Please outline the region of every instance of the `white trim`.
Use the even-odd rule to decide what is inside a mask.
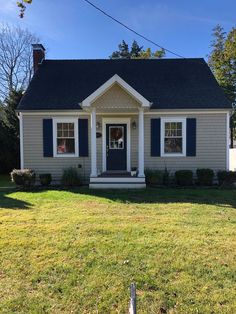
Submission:
[[[229,171],[230,167],[230,157],[229,153],[230,147],[230,116],[229,111],[226,115],[226,170]]]
[[[138,145],[138,176],[141,177],[145,177],[144,170],[144,114],[143,116],[144,111],[143,108],[141,108],[139,109],[139,113],[138,120],[139,118],[138,131],[138,136],[139,140]]]
[[[77,116],[84,115],[88,116],[88,113],[83,111],[84,110],[78,110],[74,111],[70,110],[66,110],[62,111],[63,110],[49,111],[45,111],[41,110],[43,111],[21,111],[22,115],[27,116],[41,115],[44,116],[58,116],[56,115],[63,116]]]
[[[152,109],[144,112],[144,115],[173,115],[200,114],[226,114],[231,112],[232,110],[231,109],[227,110],[224,109],[220,110],[211,109],[213,110],[206,109],[192,110],[181,110],[183,109],[176,110],[172,110],[170,109],[169,111],[165,110],[158,110]],[[54,116],[58,115],[67,116],[74,116],[83,115],[88,116],[88,112],[86,112],[82,110],[72,110],[44,111],[43,110],[39,111],[35,111],[31,110],[33,111],[20,111],[17,113],[21,113],[23,117],[24,116],[32,116],[36,115],[49,116]],[[118,115],[136,115],[139,113],[137,112],[126,112],[128,113],[122,112],[97,112],[97,115],[106,115],[110,116],[111,114]]]
[[[178,115],[197,114],[223,114],[231,112],[231,109],[227,110],[223,109],[222,110],[218,110],[212,109],[213,110],[205,109],[200,109],[190,110],[185,109],[185,110],[180,109],[178,110],[174,110],[170,109],[169,111],[167,110],[159,110],[151,109],[148,111],[143,113],[146,115]]]
[[[78,132],[78,119],[74,118],[53,118],[53,157],[57,157],[62,158],[68,157],[72,158],[75,157],[79,157]],[[57,123],[74,123],[74,129],[75,147],[75,153],[73,154],[57,154]]]
[[[97,152],[96,127],[96,112],[95,108],[93,108],[91,114],[90,123],[91,121],[91,172],[90,177],[97,177]]]
[[[85,108],[90,107],[93,102],[102,95],[116,83],[118,84],[127,92],[139,102],[142,107],[146,107],[149,108],[151,104],[151,103],[126,82],[118,75],[116,74],[113,76],[96,90],[90,95],[85,99],[82,101],[81,106]]]
[[[20,165],[21,169],[24,169],[24,148],[23,137],[24,139],[23,132],[23,116],[21,112],[19,114],[19,123],[20,139]]]
[[[130,118],[103,118],[102,121],[102,164],[103,172],[107,171],[106,170],[106,124],[126,124],[127,126],[127,171],[130,171],[131,169],[131,163],[130,156],[131,154],[130,149],[131,151],[130,144]]]
[[[182,117],[178,118],[174,117],[176,118],[161,118],[161,157],[186,157],[186,117]],[[183,148],[183,152],[181,153],[172,153],[174,154],[166,153],[164,151],[164,147],[165,129],[165,123],[167,122],[181,122],[182,124],[182,134],[183,144],[182,142]]]

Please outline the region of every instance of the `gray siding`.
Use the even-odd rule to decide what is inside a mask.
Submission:
[[[197,146],[196,157],[151,157],[150,152],[150,120],[152,116],[145,116],[145,168],[159,169],[163,169],[166,167],[171,171],[182,169],[189,169],[194,171],[198,168],[210,168],[214,170],[226,169],[226,113],[214,113],[212,114],[196,114],[182,115],[185,117],[196,118],[197,124]],[[155,115],[155,117],[176,117],[175,115],[163,115],[159,116]],[[178,117],[182,117],[179,114]]]
[[[182,115],[185,117],[192,117],[197,119],[197,157],[150,157],[150,119],[153,117],[174,117],[174,115],[145,115],[144,127],[145,129],[145,168],[160,169],[167,167],[171,172],[180,169],[190,169],[195,170],[198,168],[210,168],[217,170],[226,168],[226,113],[213,113],[211,114],[196,114]],[[52,116],[46,115],[34,115],[32,112],[32,115],[23,116],[24,148],[24,164],[25,168],[33,168],[38,174],[48,172],[52,174],[54,180],[60,180],[63,169],[72,166],[76,167],[80,164],[82,165],[81,174],[88,179],[90,172],[90,127],[89,130],[89,157],[53,158],[43,158],[43,132],[42,127],[44,118],[52,118]],[[131,123],[135,120],[137,124],[137,129],[133,130],[131,126],[131,167],[137,167],[138,163],[138,115],[131,115]],[[99,170],[102,170],[102,138],[97,138],[97,165]],[[102,117],[98,115],[97,120],[102,124]],[[89,118],[89,116],[82,115],[80,118]],[[53,117],[62,117],[62,115],[59,116],[53,115]],[[99,131],[102,132],[102,127]]]
[[[48,118],[52,118],[52,116],[40,115],[35,115],[31,114],[33,115],[23,117],[23,126],[24,138],[23,142],[24,152],[24,167],[34,169],[37,174],[44,173],[51,173],[54,181],[58,181],[60,180],[64,168],[67,168],[71,166],[76,167],[80,164],[83,168],[79,170],[82,176],[88,178],[90,174],[90,157],[60,157],[54,158],[53,157],[47,158],[43,157],[43,119]],[[54,118],[61,118],[62,116],[53,115]],[[90,117],[82,115],[80,118],[88,118]],[[89,144],[89,156],[90,156],[90,142]],[[89,142],[90,140],[90,129],[89,131]],[[78,118],[80,117],[73,117],[74,118]]]

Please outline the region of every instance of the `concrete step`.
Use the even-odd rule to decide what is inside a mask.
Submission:
[[[122,182],[114,182],[110,183],[106,182],[102,183],[104,182],[91,183],[90,181],[89,188],[94,189],[145,189],[146,187],[145,181],[144,183],[138,182],[135,183],[135,182],[126,183]]]

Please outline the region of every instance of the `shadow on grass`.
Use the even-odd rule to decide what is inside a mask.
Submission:
[[[169,203],[190,203],[212,205],[219,205],[223,207],[228,207],[230,206],[236,209],[236,190],[223,190],[216,188],[195,188],[191,189],[177,188],[148,188],[145,190],[105,190],[107,191],[99,190],[92,190],[81,188],[82,189],[71,190],[71,192],[85,195],[105,198],[122,203],[138,203],[142,204]]]
[[[95,197],[108,199],[115,202],[127,204],[132,203],[140,204],[171,203],[189,203],[205,205],[218,205],[222,207],[232,207],[236,209],[236,190],[224,190],[216,188],[193,188],[189,189],[179,188],[148,188],[144,190],[91,190],[86,187],[63,189],[56,187],[51,187],[47,189],[38,188],[28,191],[28,192],[33,194],[48,191],[60,191],[68,193],[68,200],[70,200],[70,192],[75,196],[78,195],[78,200],[80,202],[79,196],[81,195],[89,197]],[[0,206],[2,207],[16,209],[28,209],[31,204],[18,200],[7,197],[8,193],[0,192]]]
[[[8,195],[12,193],[15,190],[11,190],[7,189],[8,190],[1,190],[0,193],[0,210],[3,209],[8,209],[19,210],[17,209],[25,210],[29,209],[31,206],[31,204],[27,202],[9,197]]]

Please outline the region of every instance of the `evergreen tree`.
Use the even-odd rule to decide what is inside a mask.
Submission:
[[[128,44],[123,40],[121,44],[118,45],[119,49],[118,51],[114,51],[110,57],[112,59],[146,59],[157,58],[161,58],[165,56],[165,49],[157,50],[154,52],[151,51],[151,48],[148,48],[144,51],[143,46],[139,46],[137,42],[134,40],[132,44],[130,50]]]
[[[0,145],[1,149],[0,160],[0,173],[6,173],[10,171],[14,168],[19,168],[20,162],[19,136],[19,123],[18,118],[15,111],[22,97],[22,91],[12,91],[9,96],[4,102],[4,107],[3,105],[1,114],[0,119]]]
[[[143,46],[140,47],[136,41],[134,40],[131,47],[130,53],[130,57],[133,58],[139,58],[143,49]]]
[[[235,108],[236,100],[236,29],[234,28],[226,35],[223,28],[218,24],[213,30],[213,40],[211,44],[212,50],[208,62],[218,82],[223,89],[228,98],[231,102],[233,108]],[[235,133],[236,125],[236,115],[235,110],[230,120],[231,134],[231,147],[233,147],[233,140],[236,135]]]
[[[112,53],[113,54],[109,57],[112,59],[130,59],[130,53],[128,44],[123,40],[122,41],[118,46],[119,50]]]

